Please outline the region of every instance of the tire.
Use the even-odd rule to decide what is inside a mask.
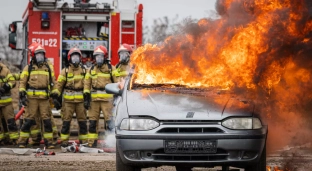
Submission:
[[[118,149],[117,147],[116,150],[116,171],[141,171],[141,168],[138,168],[124,164],[121,159]]]
[[[175,166],[176,170],[177,171],[192,171],[192,167],[187,167]]]
[[[259,161],[255,165],[246,167],[245,170],[246,171],[266,171],[266,145],[265,145]]]

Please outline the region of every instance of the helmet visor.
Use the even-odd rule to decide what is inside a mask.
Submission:
[[[35,56],[37,64],[38,63],[40,63],[44,62],[44,53],[40,52],[41,53],[36,53]]]
[[[119,53],[119,59],[121,63],[128,63],[130,58],[130,56],[129,52],[123,51]]]
[[[95,55],[95,60],[97,64],[103,64],[104,62],[104,55],[100,54],[96,54],[98,55]]]
[[[71,57],[71,62],[74,64],[78,64],[80,61],[80,56],[77,54],[73,54]]]

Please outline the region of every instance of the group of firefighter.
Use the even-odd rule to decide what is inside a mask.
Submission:
[[[9,69],[4,64],[0,62],[0,114],[1,118],[0,127],[0,142],[5,143],[16,144],[19,148],[24,148],[28,145],[39,145],[41,140],[44,139],[45,146],[49,149],[55,148],[58,140],[58,131],[52,113],[51,101],[57,110],[61,109],[60,113],[63,121],[60,133],[61,146],[67,147],[69,142],[71,121],[75,113],[79,128],[79,140],[81,144],[86,144],[90,147],[96,147],[97,145],[100,114],[103,113],[106,129],[112,129],[112,124],[113,95],[106,93],[105,88],[106,84],[121,82],[128,74],[129,62],[132,49],[130,45],[126,44],[122,44],[118,50],[119,62],[116,66],[111,65],[108,56],[108,52],[105,46],[99,46],[95,48],[93,53],[94,65],[89,69],[85,69],[82,63],[82,52],[77,48],[73,48],[67,53],[68,64],[61,72],[56,82],[53,66],[46,57],[46,50],[39,44],[34,42],[28,47],[31,58],[30,64],[25,67],[20,75],[11,74]],[[16,124],[15,119],[10,90],[15,87],[19,79],[19,98],[21,103],[24,107],[23,122],[19,130]],[[89,127],[87,127],[87,121],[89,121]]]

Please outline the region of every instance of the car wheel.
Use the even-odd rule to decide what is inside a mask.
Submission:
[[[180,166],[175,166],[176,170],[177,171],[192,171],[192,167],[184,167]]]
[[[141,171],[141,168],[138,168],[124,164],[121,159],[118,149],[117,147],[116,150],[116,171]]]
[[[261,156],[259,162],[252,166],[249,166],[245,168],[245,171],[266,171],[266,145],[265,145]]]

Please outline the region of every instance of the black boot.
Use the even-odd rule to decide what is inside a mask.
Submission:
[[[97,148],[98,143],[97,145],[98,140],[94,140],[93,145],[92,143],[92,148]]]

